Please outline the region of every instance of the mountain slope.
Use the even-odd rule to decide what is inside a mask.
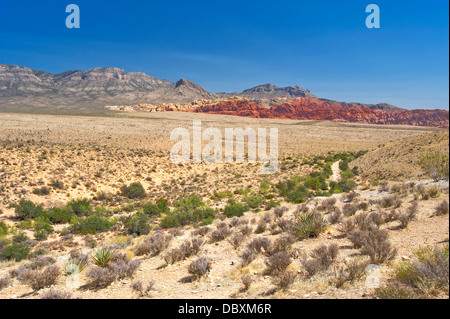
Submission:
[[[186,80],[181,80],[176,83],[155,78],[141,72],[133,72],[127,73],[123,70],[118,68],[96,68],[85,71],[68,71],[58,74],[52,74],[48,72],[23,67],[0,64],[0,105],[3,110],[11,109],[16,110],[27,108],[36,110],[49,108],[58,109],[88,109],[92,108],[102,109],[106,105],[134,104],[144,102],[158,104],[166,102],[180,102],[185,103],[204,98],[214,98],[215,96],[193,82]]]

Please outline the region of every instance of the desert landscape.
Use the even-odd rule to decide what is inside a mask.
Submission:
[[[0,298],[5,299],[290,299],[397,299],[448,298],[448,238],[449,234],[448,179],[448,111],[446,124],[435,127],[416,125],[380,125],[316,119],[265,118],[196,112],[98,108],[95,114],[53,114],[46,112],[0,112]],[[258,174],[261,163],[225,164],[173,164],[170,158],[170,132],[178,126],[192,131],[193,120],[201,120],[203,128],[279,128],[279,169],[274,175]]]

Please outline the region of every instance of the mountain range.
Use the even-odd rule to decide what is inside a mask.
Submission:
[[[351,122],[363,122],[383,124],[403,124],[448,127],[448,111],[438,110],[405,110],[385,103],[377,104],[348,103],[319,98],[309,91],[298,86],[278,87],[272,84],[264,84],[241,92],[223,93],[211,93],[199,85],[186,79],[182,79],[176,82],[156,78],[141,72],[127,72],[118,68],[96,68],[85,71],[77,70],[54,74],[48,72],[15,65],[0,64],[0,111],[35,112],[61,112],[86,110],[91,111],[104,111],[107,105],[118,106],[122,105],[135,106],[144,105],[157,106],[164,105],[160,110],[176,110],[185,109],[189,111],[239,115],[257,117],[303,119],[321,119]],[[232,99],[237,96],[243,99]],[[199,104],[194,101],[204,101]],[[177,107],[170,107],[174,103]]]

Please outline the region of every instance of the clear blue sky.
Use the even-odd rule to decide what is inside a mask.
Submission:
[[[386,102],[405,108],[449,108],[449,1],[354,0],[350,1],[233,0],[221,1],[214,0],[154,1],[53,0],[46,1],[0,0],[0,63],[15,64],[57,73],[68,70],[113,66],[130,71],[141,71],[153,76],[175,81],[181,78],[187,78],[200,84],[211,92],[239,91],[261,84],[272,83],[278,86],[298,85],[308,89],[318,96],[342,101],[372,103]],[[67,29],[65,25],[67,4],[78,4],[81,11],[81,29]],[[366,29],[366,6],[372,3],[379,5],[381,12],[381,29]]]

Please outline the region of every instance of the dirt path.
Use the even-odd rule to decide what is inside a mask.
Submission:
[[[333,163],[332,168],[333,174],[331,178],[331,180],[335,182],[339,182],[341,179],[341,175],[339,166],[340,162],[341,161],[336,161],[338,162]]]

